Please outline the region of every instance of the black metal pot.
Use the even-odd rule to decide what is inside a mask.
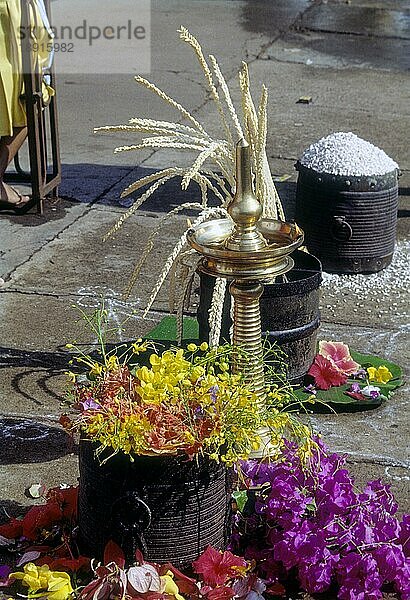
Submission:
[[[299,250],[291,254],[296,266],[286,274],[287,281],[280,281],[264,286],[264,291],[260,301],[262,333],[271,342],[277,342],[287,355],[288,373],[289,379],[293,381],[300,380],[306,373],[313,361],[316,351],[316,343],[317,331],[320,323],[319,302],[319,288],[321,281],[321,265],[319,260],[313,256]],[[208,311],[211,303],[215,278],[200,272],[200,302],[197,313],[199,325],[199,336],[202,341],[207,341],[209,337]],[[230,339],[229,332],[231,324],[230,313],[230,297],[227,293],[224,302],[221,336],[221,342]]]
[[[120,545],[126,554],[128,565],[133,562],[136,549],[140,549],[147,560],[159,563],[172,562],[175,566],[184,567],[193,562],[208,544],[220,550],[226,546],[230,532],[230,502],[231,476],[229,470],[213,461],[202,458],[190,461],[185,457],[163,456],[135,456],[133,461],[121,452],[102,465],[95,456],[96,445],[87,440],[81,440],[79,451],[80,482],[79,487],[79,535],[82,552],[101,560],[107,541],[113,540]],[[108,449],[100,457],[100,461],[110,455]]]
[[[305,232],[305,243],[309,251],[319,258],[325,271],[339,273],[377,272],[390,264],[394,250],[396,231],[398,200],[397,170],[382,175],[355,177],[320,173],[297,162],[298,178],[296,194],[296,220]]]

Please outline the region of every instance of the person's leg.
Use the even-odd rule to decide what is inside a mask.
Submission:
[[[13,129],[13,136],[0,137],[0,199],[5,203],[9,203],[12,205],[21,205],[26,203],[29,198],[25,196],[21,196],[18,192],[4,182],[3,180],[6,169],[17,153],[26,139],[27,133],[27,127],[19,127]]]

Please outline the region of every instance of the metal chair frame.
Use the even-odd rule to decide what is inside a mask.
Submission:
[[[22,58],[24,89],[24,98],[26,107],[30,172],[23,171],[18,153],[14,159],[15,173],[6,173],[6,181],[16,183],[31,183],[32,197],[30,204],[37,207],[38,213],[43,214],[44,198],[49,195],[54,198],[58,198],[58,186],[61,181],[61,165],[58,128],[58,120],[56,96],[52,96],[48,105],[44,107],[42,93],[42,75],[37,68],[32,69],[31,40],[29,35],[25,35],[22,41]],[[21,25],[27,33],[30,27],[30,0],[21,0]],[[56,84],[54,66],[52,65],[50,72],[50,84],[56,91]],[[50,0],[44,0],[48,15],[50,15]],[[49,126],[50,136],[47,140],[47,118]]]

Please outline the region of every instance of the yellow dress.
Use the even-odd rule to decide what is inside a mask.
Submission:
[[[22,63],[20,31],[21,23],[21,0],[0,0],[0,137],[12,135],[14,127],[21,127],[26,125],[26,117],[24,105],[20,97],[23,92]],[[34,62],[41,68],[48,63],[49,57],[47,50],[47,44],[52,41],[46,28],[38,25],[43,23],[35,1],[31,3],[31,26],[38,26],[33,30],[38,37],[31,36],[35,48],[39,48],[39,52],[33,58]],[[43,97],[45,101],[52,90],[43,85]]]

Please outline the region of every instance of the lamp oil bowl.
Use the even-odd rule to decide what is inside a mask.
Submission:
[[[244,139],[237,144],[237,172],[236,193],[227,210],[231,218],[212,220],[189,230],[188,241],[203,257],[200,269],[210,275],[234,280],[251,281],[267,281],[290,270],[293,266],[293,262],[289,255],[303,243],[303,232],[297,225],[276,220],[261,218],[262,208],[253,193],[249,146]]]
[[[270,219],[262,219],[257,223],[256,232],[261,235],[264,244],[261,248],[249,251],[239,250],[233,250],[227,247],[227,241],[231,239],[234,233],[235,225],[231,219],[218,219],[201,224],[188,232],[188,239],[192,247],[204,256],[200,269],[210,275],[231,279],[256,280],[267,281],[290,270],[293,266],[293,261],[289,255],[303,243],[303,234],[297,225]]]

